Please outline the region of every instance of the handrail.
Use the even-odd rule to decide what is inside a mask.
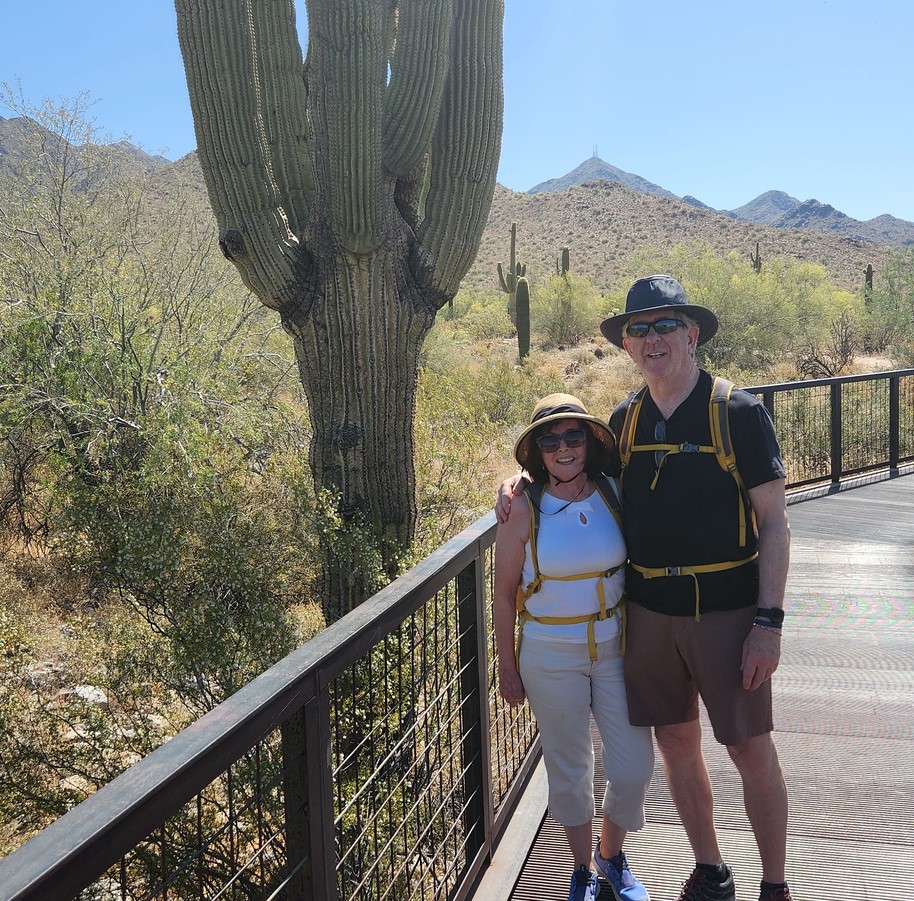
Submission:
[[[158,834],[163,866],[170,861],[165,823],[186,805],[228,774],[228,788],[219,783],[216,800],[232,811],[232,769],[252,753],[258,763],[281,744],[283,767],[274,784],[258,775],[257,806],[277,784],[283,788],[285,819],[279,829],[285,845],[272,833],[253,849],[263,868],[281,845],[289,860],[274,892],[299,885],[288,897],[336,898],[352,874],[338,872],[339,861],[363,836],[358,823],[346,824],[338,796],[347,768],[333,728],[352,719],[359,701],[342,696],[337,683],[356,680],[356,667],[373,666],[373,657],[391,636],[413,644],[410,670],[428,669],[429,682],[408,685],[417,696],[400,699],[411,714],[426,691],[429,699],[422,715],[442,714],[425,735],[415,739],[398,770],[388,762],[406,753],[401,746],[388,754],[385,774],[394,796],[411,810],[427,804],[454,846],[439,861],[447,872],[427,871],[422,843],[433,831],[429,823],[417,824],[391,864],[392,879],[414,866],[435,885],[445,879],[449,897],[461,899],[486,862],[535,761],[539,747],[529,714],[508,709],[493,691],[494,644],[488,610],[495,531],[494,515],[488,513],[352,612],[336,622],[0,861],[0,897],[5,901],[71,899],[117,865],[124,898],[132,876],[125,858]],[[839,480],[847,475],[914,460],[914,368],[883,373],[750,387],[772,412],[788,465],[788,487]],[[451,785],[438,770],[436,795],[413,798],[404,786],[446,758],[455,774]],[[453,684],[423,655],[432,641],[442,662],[453,657]],[[208,877],[198,853],[181,862],[182,874],[197,866],[201,886]],[[358,878],[369,853],[361,849],[350,865]],[[163,875],[162,896],[181,897],[168,880]],[[401,731],[415,730],[418,714],[401,722]],[[300,790],[306,799],[294,809],[288,799]],[[291,723],[305,738],[296,750]],[[857,385],[870,385],[869,394],[854,394]],[[423,615],[432,624],[419,635]],[[289,822],[300,819],[294,837]],[[231,854],[243,856],[235,842]],[[369,778],[381,781],[375,768]]]

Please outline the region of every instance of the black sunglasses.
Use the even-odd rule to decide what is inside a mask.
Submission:
[[[638,339],[645,338],[652,328],[657,335],[665,335],[673,333],[680,327],[685,328],[687,324],[678,318],[663,318],[651,323],[643,322],[629,322],[626,329],[626,333],[630,337]]]
[[[571,449],[583,446],[586,441],[587,433],[585,429],[581,428],[569,429],[561,435],[553,434],[548,434],[537,437],[536,442],[538,446],[543,453],[554,453],[558,451],[563,440],[566,446]]]

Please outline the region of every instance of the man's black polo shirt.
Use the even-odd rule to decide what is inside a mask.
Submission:
[[[747,530],[747,546],[739,546],[739,490],[733,477],[721,468],[714,453],[677,453],[665,458],[655,489],[649,488],[657,470],[654,451],[633,453],[621,481],[625,532],[630,562],[646,567],[688,566],[746,559],[757,550],[757,541],[750,526]],[[728,406],[730,431],[740,474],[747,489],[785,476],[785,472],[769,411],[752,395],[734,388]],[[629,565],[626,578],[628,600],[655,611],[675,615],[694,615],[696,603],[695,581],[692,575],[646,579]],[[754,561],[738,568],[698,575],[701,611],[736,609],[756,602],[758,591],[758,564]],[[666,443],[711,445],[709,406],[712,378],[703,369],[695,388],[666,421]],[[655,425],[663,417],[648,393],[642,404],[633,445],[655,444]],[[615,434],[620,435],[627,401],[615,408],[609,423]],[[621,465],[617,452],[613,461],[619,472]]]

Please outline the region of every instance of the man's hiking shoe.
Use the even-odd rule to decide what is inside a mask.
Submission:
[[[600,853],[600,844],[598,840],[595,848],[593,858],[594,865],[597,870],[609,884],[617,901],[650,901],[650,897],[644,886],[632,873],[625,855],[622,851],[618,858],[610,859],[603,858]]]
[[[762,888],[759,897],[759,901],[792,901],[789,887],[785,886],[774,888]]]
[[[688,879],[683,885],[678,901],[736,901],[735,886],[732,872],[727,868],[727,878],[722,882],[717,881],[712,874],[696,867]]]
[[[569,890],[568,901],[595,901],[600,891],[597,874],[584,865],[573,871]]]

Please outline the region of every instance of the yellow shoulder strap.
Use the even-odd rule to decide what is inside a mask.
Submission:
[[[626,411],[618,442],[618,446],[623,470],[629,464],[639,414],[647,388],[646,386],[630,398]]]
[[[599,473],[594,480],[597,489],[613,516],[621,531],[623,527],[622,520],[622,510],[621,503],[608,478],[605,474]]]
[[[739,529],[740,547],[747,545],[747,525],[750,517],[753,529],[757,536],[757,527],[748,492],[737,467],[736,458],[729,427],[729,399],[734,386],[732,382],[720,377],[714,377],[709,405],[709,414],[712,442],[717,461],[723,470],[730,473],[736,482],[741,496],[739,512]]]

